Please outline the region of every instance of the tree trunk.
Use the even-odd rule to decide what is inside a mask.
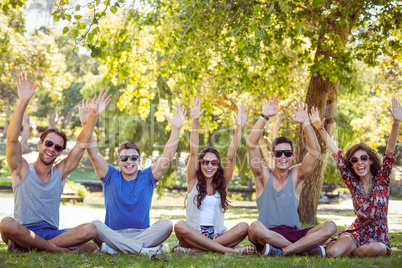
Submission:
[[[314,169],[312,173],[306,180],[303,185],[300,197],[298,211],[299,217],[301,222],[305,222],[311,224],[317,224],[317,207],[324,179],[324,175],[326,168],[328,156],[328,149],[318,132],[316,133],[321,149],[321,156],[317,161]],[[319,109],[321,118],[326,118],[326,129],[330,136],[333,132],[333,127],[336,120],[336,115],[338,82],[331,82],[328,78],[326,79],[319,73],[311,78],[308,89],[306,99],[309,109],[313,106]],[[322,56],[325,60],[334,57],[334,51],[330,49],[324,51],[321,47],[325,39],[326,30],[322,30],[319,37],[315,59],[319,60]],[[296,159],[297,163],[301,163],[307,151],[304,134],[301,126],[299,132],[296,150]],[[352,24],[345,28],[337,27],[334,22],[331,26],[337,36],[344,46],[352,26]]]
[[[56,127],[56,120],[57,114],[56,116],[56,111],[53,111],[50,115],[48,123],[49,123],[49,128]]]
[[[21,141],[22,149],[22,153],[25,154],[29,152],[28,147],[28,142],[30,130],[30,125],[28,116],[26,112],[24,114],[23,123],[23,127],[21,135]]]

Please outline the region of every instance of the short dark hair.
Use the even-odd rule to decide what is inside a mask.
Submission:
[[[279,144],[286,143],[290,144],[292,153],[293,151],[293,145],[292,141],[288,138],[283,136],[279,137],[278,137],[273,140],[272,145],[272,150],[275,151],[275,147]]]
[[[351,163],[350,160],[352,158],[356,151],[361,150],[365,151],[368,155],[370,160],[374,163],[370,165],[370,170],[373,176],[376,176],[378,172],[381,168],[381,162],[379,157],[377,153],[372,148],[368,147],[365,143],[361,142],[362,143],[355,144],[349,147],[345,154],[345,162],[346,168],[350,170],[354,176],[358,178],[359,176],[355,173]]]
[[[128,141],[120,145],[119,150],[118,148],[118,153],[119,155],[121,151],[127,149],[133,149],[137,150],[139,155],[140,155],[140,150],[137,145],[133,142],[132,141]]]
[[[43,143],[45,139],[49,133],[54,133],[62,137],[64,142],[63,143],[63,150],[66,149],[67,139],[67,137],[65,133],[61,130],[55,127],[52,127],[47,129],[41,134],[40,139]]]

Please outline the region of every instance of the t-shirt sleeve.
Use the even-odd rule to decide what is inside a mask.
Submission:
[[[384,153],[383,158],[383,163],[381,168],[379,172],[379,177],[381,181],[383,181],[386,186],[388,186],[390,182],[390,178],[394,161],[395,161],[396,156],[395,154],[391,156],[386,156]]]
[[[350,188],[350,183],[349,181],[352,176],[353,176],[350,171],[346,166],[345,163],[345,159],[343,155],[341,150],[340,150],[336,153],[332,154],[333,157],[340,172],[342,178],[346,185]]]
[[[111,182],[112,178],[113,177],[118,173],[117,169],[113,166],[109,164],[109,168],[107,173],[105,177],[101,180],[103,184],[103,185],[107,186]]]
[[[144,177],[147,178],[148,181],[153,188],[155,186],[157,182],[154,177],[152,171],[152,166],[151,166],[147,168],[143,170],[142,170]]]

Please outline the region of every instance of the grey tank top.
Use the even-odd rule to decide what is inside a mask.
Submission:
[[[294,191],[293,181],[291,175],[289,173],[285,187],[279,192],[274,189],[273,182],[273,173],[271,169],[270,176],[264,191],[261,195],[257,200],[257,205],[259,213],[259,217],[258,219],[263,225],[269,229],[277,226],[284,225],[288,226],[301,230],[300,221],[298,215],[297,209],[299,201],[296,198]]]
[[[32,163],[30,163],[28,171],[22,181],[13,187],[14,197],[14,217],[16,221],[25,226],[40,224],[48,224],[57,228],[59,227],[59,213],[60,201],[63,190],[62,178],[60,173],[57,168],[53,166],[50,179],[46,182],[41,182],[38,177]]]

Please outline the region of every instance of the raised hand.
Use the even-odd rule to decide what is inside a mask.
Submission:
[[[308,112],[308,106],[309,105],[305,104],[305,108],[303,110],[303,103],[301,102],[297,102],[297,112],[295,109],[293,105],[291,107],[294,114],[294,117],[291,113],[290,115],[291,119],[295,122],[299,123],[303,123],[308,120],[309,120]]]
[[[18,96],[21,101],[29,101],[32,97],[34,95],[36,86],[35,84],[31,87],[30,83],[29,76],[22,73],[17,80]]]
[[[268,101],[267,102],[265,98],[264,101],[264,106],[263,104],[262,114],[269,116],[273,116],[277,114],[279,110],[278,102],[279,102],[278,98],[274,97],[270,97]]]
[[[321,122],[318,108],[312,107],[311,109],[310,118],[312,125],[318,130],[324,128],[326,118],[324,118]]]
[[[242,105],[238,106],[238,118],[234,112],[232,113],[235,121],[238,126],[242,128],[244,127],[247,119],[247,116],[248,112],[246,112],[246,107],[245,105]]]
[[[396,99],[397,98],[392,98],[392,111],[391,108],[388,108],[388,109],[393,117],[394,121],[399,122],[397,123],[401,122],[402,118],[402,113],[401,106]]]
[[[192,103],[190,103],[190,113],[193,120],[195,119],[199,119],[202,115],[206,109],[205,108],[201,110],[201,106],[202,98],[198,97],[195,97]]]
[[[109,104],[111,100],[111,95],[108,95],[107,97],[108,89],[102,89],[101,93],[100,91],[98,98],[96,94],[94,96],[91,102],[91,107],[90,105],[91,110],[95,112],[96,115],[98,115],[104,111]]]
[[[164,116],[169,123],[174,127],[180,130],[184,122],[187,112],[184,105],[179,104],[178,106],[176,105],[174,106],[175,114],[173,118],[169,118],[166,114]]]
[[[91,111],[90,102],[90,98],[87,98],[87,100],[85,104],[85,99],[82,99],[82,105],[78,104],[79,113],[79,117],[82,125],[85,125],[89,117]]]

